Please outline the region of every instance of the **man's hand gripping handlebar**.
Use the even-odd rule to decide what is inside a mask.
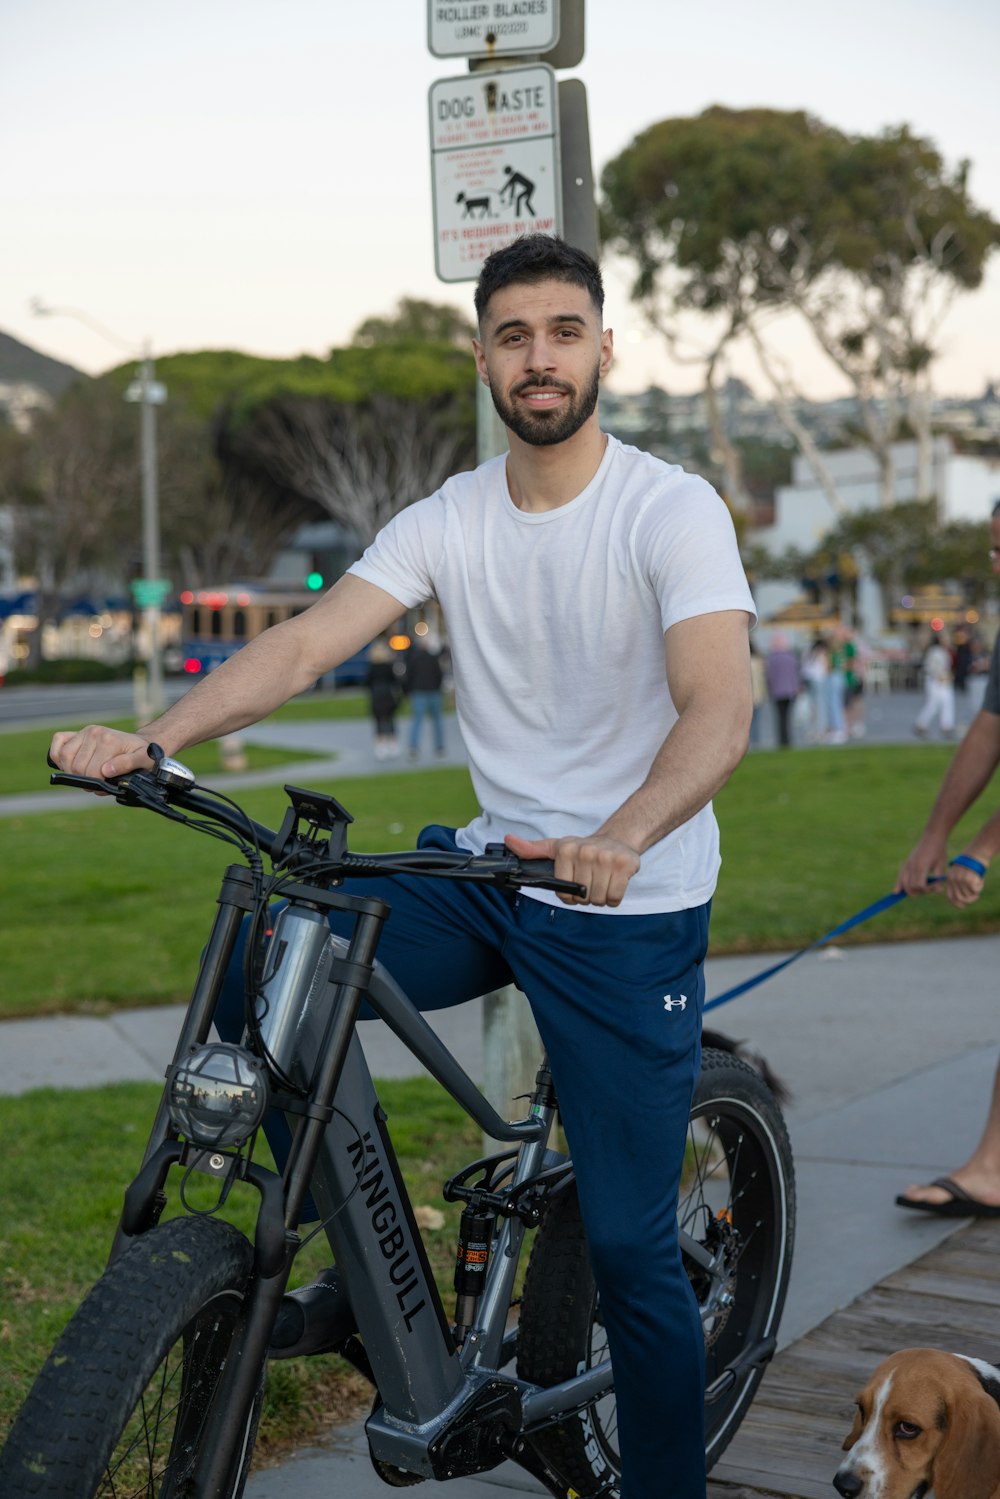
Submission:
[[[192,772],[180,762],[165,756],[158,744],[145,745],[145,757],[153,763],[117,777],[98,777],[60,770],[50,752],[48,764],[56,769],[50,783],[112,796],[122,805],[141,806],[182,821],[184,812],[194,812],[201,818],[209,817],[243,838],[249,835],[256,846],[278,861],[274,866],[292,869],[301,859],[317,874],[322,864],[324,878],[408,874],[491,883],[507,888],[542,887],[564,896],[585,897],[586,887],[555,876],[552,859],[521,857],[503,844],[490,844],[482,854],[441,850],[416,850],[397,853],[351,854],[346,847],[346,827],[352,819],[333,797],[286,786],[294,810],[279,833],[254,821],[231,802],[216,799],[212,790],[197,786]],[[331,844],[315,842],[316,830],[331,831]],[[301,822],[307,823],[308,832],[299,832]]]

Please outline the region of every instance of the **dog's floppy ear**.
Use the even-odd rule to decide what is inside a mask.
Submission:
[[[987,1394],[1000,1406],[1000,1368],[977,1359],[969,1358],[969,1362]]]
[[[949,1399],[945,1437],[934,1459],[933,1472],[933,1492],[936,1499],[990,1499],[1000,1482],[1000,1408],[980,1385],[963,1389]]]
[[[861,1435],[864,1424],[860,1405],[855,1405],[853,1423],[851,1429],[842,1444],[842,1450],[847,1451],[853,1447]]]

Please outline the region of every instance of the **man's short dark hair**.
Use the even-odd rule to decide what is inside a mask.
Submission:
[[[588,292],[598,312],[603,312],[604,290],[600,269],[594,260],[585,252],[556,237],[545,234],[530,234],[519,237],[510,244],[490,254],[483,264],[475,292],[475,310],[480,323],[493,294],[512,284],[534,283],[552,279],[578,285]]]

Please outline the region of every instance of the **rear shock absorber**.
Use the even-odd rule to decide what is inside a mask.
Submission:
[[[456,1343],[460,1346],[474,1325],[477,1308],[484,1285],[492,1238],[495,1215],[470,1200],[463,1210],[460,1220],[454,1281],[456,1296],[455,1332]]]

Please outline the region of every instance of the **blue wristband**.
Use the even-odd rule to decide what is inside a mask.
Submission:
[[[969,869],[979,877],[985,879],[987,872],[987,868],[982,862],[971,856],[963,854],[960,854],[949,861],[949,865],[957,865]]]

